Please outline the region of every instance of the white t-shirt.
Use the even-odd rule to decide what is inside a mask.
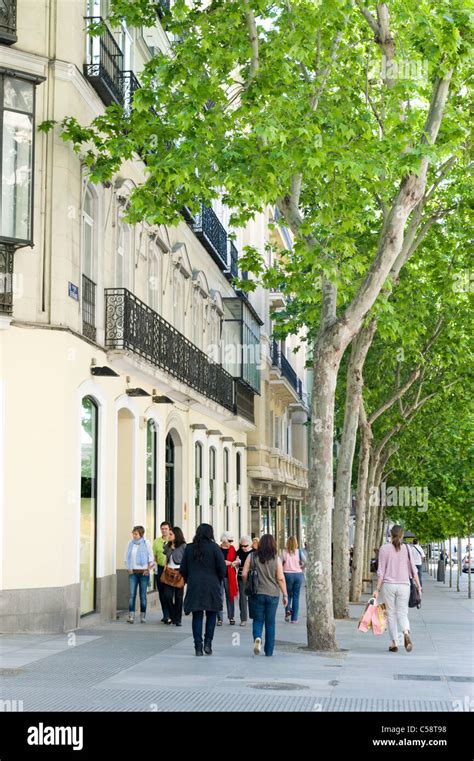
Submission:
[[[145,565],[141,565],[137,563],[137,556],[139,545],[135,544],[132,545],[131,560],[131,566],[130,570],[136,569],[137,570],[143,570],[148,569],[148,564],[154,560],[153,554],[149,540],[145,540],[147,552],[148,552],[148,561]],[[124,559],[127,565],[128,548],[128,544],[127,546]]]
[[[421,565],[424,558],[425,554],[422,548],[418,545],[412,545],[407,545],[410,547],[410,551],[415,565]]]

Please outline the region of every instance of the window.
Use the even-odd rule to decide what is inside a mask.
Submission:
[[[242,534],[242,457],[241,453],[236,453],[236,494],[237,500],[238,522],[238,530],[239,538]]]
[[[212,446],[209,451],[209,522],[211,526],[214,526],[214,522],[216,501],[216,449]]]
[[[165,485],[165,519],[172,527],[174,524],[174,506],[175,484],[174,475],[175,477],[175,445],[171,434],[169,433],[166,438],[165,449],[165,454],[166,458],[165,463],[166,472]]]
[[[32,227],[33,159],[33,136],[35,83],[15,76],[2,75],[0,80],[1,138],[0,162],[1,166],[1,204],[0,235],[4,242],[19,243],[26,245],[32,243]]]
[[[175,269],[173,276],[173,325],[179,332],[184,333],[183,327],[184,325],[184,283],[183,276],[179,270]]]
[[[225,447],[223,454],[223,473],[224,507],[226,532],[230,530],[230,520],[229,497],[230,497],[229,490],[229,450]]]
[[[148,255],[148,304],[155,312],[160,312],[161,282],[161,258],[158,253],[154,243],[151,239],[149,242]]]
[[[156,535],[157,495],[156,463],[157,455],[157,438],[156,425],[153,420],[148,420],[147,427],[146,454],[146,535],[152,542]],[[153,574],[151,571],[150,578],[149,587],[153,588]]]
[[[260,392],[260,326],[262,322],[251,306],[240,298],[224,298],[224,322],[223,326],[224,352],[224,365],[226,370],[235,377],[239,378],[254,391]]]
[[[193,342],[198,348],[202,349],[203,335],[203,301],[198,289],[195,289],[193,296]]]
[[[119,215],[118,226],[118,239],[116,261],[116,287],[121,288],[126,288],[133,291],[132,272],[132,230],[128,224]]]
[[[82,295],[81,302],[82,306],[83,334],[95,342],[96,338],[96,288],[97,266],[97,199],[91,187],[87,186],[85,193],[82,214]]]
[[[81,615],[95,611],[96,583],[96,534],[97,512],[97,478],[98,424],[98,409],[94,400],[86,396],[82,401],[81,424],[81,492],[80,515],[80,607]]]
[[[202,523],[202,487],[203,465],[203,447],[201,443],[197,442],[195,445],[195,515],[196,527]]]

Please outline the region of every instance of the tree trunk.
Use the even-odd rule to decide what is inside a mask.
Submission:
[[[375,517],[377,509],[377,504],[378,496],[375,492],[375,477],[377,465],[373,449],[371,449],[371,454],[369,464],[369,472],[366,493],[366,530],[364,550],[364,555],[363,578],[370,578],[370,562],[373,555],[373,537]]]
[[[451,589],[452,585],[452,541],[450,536],[449,541],[449,586]]]
[[[360,408],[359,423],[360,435],[358,479],[356,503],[356,519],[351,583],[350,586],[350,598],[352,602],[359,602],[362,589],[363,568],[364,556],[364,545],[366,514],[366,493],[372,436],[371,430],[367,423],[363,401],[361,401]]]
[[[471,534],[472,528],[469,522],[468,529],[468,567],[468,599],[471,599],[471,590],[472,586],[471,571]]]
[[[359,408],[363,385],[362,369],[376,329],[376,322],[372,320],[369,325],[361,330],[353,341],[347,372],[345,410],[344,423],[337,467],[333,535],[333,560],[334,616],[338,619],[349,617],[349,523],[352,492],[352,472],[359,416]]]
[[[457,582],[456,591],[460,593],[460,584],[461,564],[461,560],[462,546],[461,539],[462,538],[458,537],[457,544],[457,552],[458,556],[457,569]]]
[[[308,537],[307,596],[307,621],[308,647],[313,650],[337,650],[332,600],[331,539],[331,530],[333,503],[333,427],[336,383],[342,352],[335,347],[323,327],[315,347],[312,408],[312,446],[309,479],[309,511],[307,531]]]

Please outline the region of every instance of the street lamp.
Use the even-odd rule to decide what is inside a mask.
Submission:
[[[12,306],[13,254],[16,249],[26,246],[33,246],[33,178],[34,156],[35,92],[35,86],[46,78],[0,67],[0,172],[1,182],[0,205],[0,313],[11,314]]]

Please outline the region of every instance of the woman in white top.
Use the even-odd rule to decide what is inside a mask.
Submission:
[[[304,576],[303,569],[305,565],[303,553],[299,549],[296,537],[292,536],[287,541],[286,548],[282,554],[282,561],[288,596],[288,602],[285,611],[285,622],[290,622],[295,625],[298,620],[300,590],[304,580]]]
[[[145,530],[143,526],[135,526],[132,531],[132,539],[127,546],[124,559],[129,575],[129,589],[130,589],[128,622],[134,624],[136,595],[139,587],[140,590],[140,617],[141,623],[146,623],[147,594],[147,590],[149,579],[149,574],[155,563],[150,541],[144,539]]]

